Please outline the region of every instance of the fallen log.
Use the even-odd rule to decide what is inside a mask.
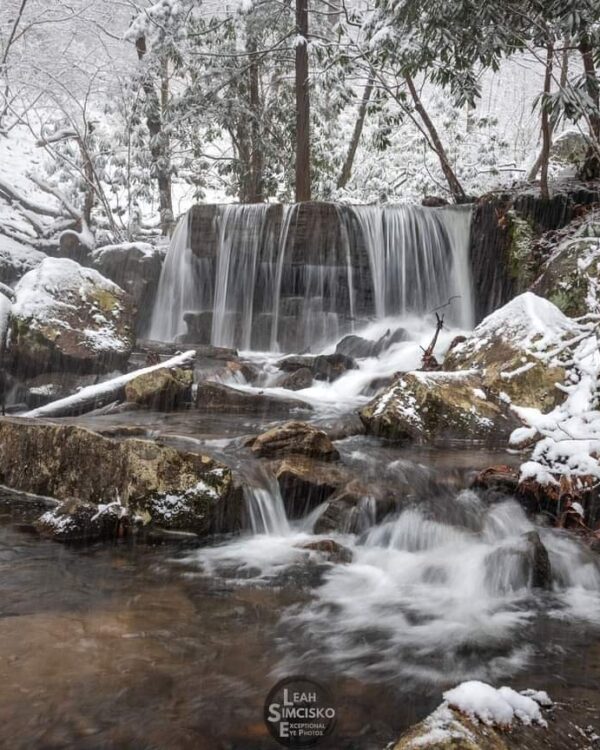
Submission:
[[[77,416],[102,407],[112,402],[125,400],[125,385],[138,376],[159,370],[185,366],[193,363],[196,353],[193,349],[184,353],[177,355],[162,363],[136,370],[113,379],[83,388],[75,394],[58,400],[32,410],[20,416],[31,418],[39,418]]]

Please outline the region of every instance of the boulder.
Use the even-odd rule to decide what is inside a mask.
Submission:
[[[352,358],[340,353],[326,355],[320,355],[316,357],[313,363],[312,369],[315,379],[331,382],[336,380],[348,370],[357,369],[357,365]]]
[[[190,401],[194,374],[191,370],[185,370],[179,367],[174,367],[157,370],[139,375],[125,385],[125,401],[161,411],[168,411]]]
[[[518,423],[503,405],[489,398],[481,388],[481,379],[476,375],[469,373],[440,372],[415,372],[403,374],[388,388],[376,397],[359,413],[368,433],[396,440],[411,440],[422,444],[433,443],[454,439],[491,443],[506,439]]]
[[[299,454],[319,459],[325,461],[339,460],[339,454],[330,439],[324,431],[304,422],[292,421],[277,426],[253,439],[248,443],[256,456],[269,458],[293,454]]]
[[[116,285],[92,269],[82,267],[74,261],[62,258],[46,258],[33,270],[28,272],[15,287],[16,300],[11,311],[9,338],[10,367],[19,374],[33,375],[54,370],[64,370],[82,373],[111,371],[125,366],[134,344],[134,305],[130,296]]]
[[[276,386],[294,391],[302,390],[311,386],[313,382],[313,377],[312,370],[306,367],[302,367],[295,371],[285,375],[276,382]]]
[[[40,534],[59,542],[89,542],[104,539],[114,539],[125,533],[129,523],[125,510],[119,503],[113,503],[107,506],[99,506],[75,500],[71,500],[60,504],[55,508],[45,512],[36,522],[35,526]]]
[[[501,734],[491,727],[478,723],[476,719],[472,719],[443,703],[428,717],[405,732],[394,746],[392,750],[509,750]]]
[[[64,501],[72,501],[97,506],[119,502],[131,517],[166,528],[194,532],[201,535],[238,529],[241,523],[242,501],[233,484],[231,471],[221,463],[200,454],[185,453],[157,443],[138,439],[113,440],[90,430],[73,425],[58,424],[28,419],[0,418],[0,483],[15,489]]]
[[[549,300],[568,316],[577,317],[590,313],[600,313],[600,300],[597,293],[600,288],[600,223],[587,223],[578,230],[577,234],[561,243],[545,265],[541,275],[532,286],[533,291]]]
[[[348,482],[348,477],[342,468],[304,456],[296,455],[290,455],[273,466],[275,476],[278,482],[288,518],[295,518],[302,517],[326,500],[338,489]]]
[[[562,341],[575,337],[579,332],[576,323],[564,315],[554,304],[530,292],[526,292],[485,318],[466,341],[455,346],[445,359],[444,370],[480,370],[484,388],[502,396],[503,400],[521,406],[538,408],[542,411],[549,411],[564,400],[564,394],[555,385],[565,380],[565,369],[559,365],[550,365],[542,359],[544,353]]]
[[[346,336],[338,342],[335,353],[344,355],[350,358],[357,359],[377,356],[380,350],[378,342],[366,339],[360,336],[350,334]]]
[[[325,558],[328,562],[339,564],[347,564],[352,562],[353,556],[352,551],[346,547],[331,539],[322,539],[302,544],[301,548],[317,553]]]
[[[262,391],[258,392],[252,392],[242,391],[219,383],[207,381],[198,385],[196,397],[196,406],[199,410],[215,412],[222,411],[232,414],[273,414],[277,415],[286,414],[298,409],[310,411],[312,407],[306,403],[296,399],[280,398],[274,395],[269,395]]]
[[[163,368],[140,375],[125,384],[125,395],[126,401],[157,410],[168,411],[190,402],[193,373],[191,369],[173,368]]]
[[[9,286],[13,285],[27,273],[40,265],[43,260],[47,257],[45,253],[39,251],[30,246],[13,239],[0,234],[0,282]]]
[[[573,129],[568,129],[556,137],[553,142],[550,151],[550,163],[551,167],[566,169],[571,169],[571,171],[578,172],[584,165],[590,144],[589,138],[584,133],[579,130]]]
[[[158,286],[164,255],[164,249],[145,242],[130,242],[114,245],[107,245],[93,250],[91,254],[90,265],[104,276],[112,281],[129,294],[134,301],[138,311],[137,330],[141,331],[145,330],[150,319],[154,300]]]

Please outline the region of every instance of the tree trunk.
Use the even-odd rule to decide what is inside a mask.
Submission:
[[[297,33],[295,59],[296,126],[296,154],[295,187],[296,202],[309,201],[311,197],[310,150],[310,104],[309,97],[308,20],[308,0],[296,0],[296,21]]]
[[[1,130],[3,120],[7,113],[9,106],[10,87],[8,81],[8,76],[6,71],[9,52],[15,38],[16,33],[20,24],[28,0],[22,0],[4,49],[2,59],[0,62],[0,77],[4,77],[4,102],[2,111],[0,111],[0,128]]]
[[[161,228],[162,234],[166,236],[170,233],[173,223],[172,189],[168,149],[168,140],[163,132],[161,111],[168,100],[168,79],[163,72],[161,79],[161,100],[159,97],[152,82],[148,77],[144,77],[142,85],[146,98],[147,109],[146,120],[150,138],[150,150],[155,166],[159,197]],[[143,59],[147,51],[145,37],[141,36],[136,41],[136,48],[139,60]]]
[[[561,65],[561,72],[559,86],[560,90],[563,91],[567,85],[568,81],[569,57],[569,53],[570,39],[566,38],[563,43],[564,49],[563,49]],[[541,151],[536,160],[528,175],[528,181],[533,182],[536,178],[539,171],[542,165],[543,152]],[[554,132],[554,127],[552,121],[549,122],[550,132],[550,138],[551,142]]]
[[[466,201],[466,195],[449,162],[447,155],[435,126],[426,111],[423,105],[412,78],[407,72],[404,77],[413,100],[417,112],[421,118],[429,134],[433,147],[439,158],[442,170],[446,179],[451,193],[456,203],[462,203]]]
[[[589,116],[590,128],[590,137],[593,142],[589,150],[580,175],[583,179],[597,179],[600,175],[600,159],[598,153],[600,146],[600,89],[594,62],[594,51],[588,39],[584,39],[580,44],[579,48],[582,58],[586,81],[587,91],[595,109]]]
[[[548,170],[550,153],[552,138],[552,132],[550,120],[549,103],[548,99],[550,94],[552,79],[554,46],[549,40],[547,50],[547,57],[546,61],[543,96],[541,102],[541,116],[542,148],[540,156],[540,185],[542,198],[546,200],[550,200],[550,195],[548,181]]]
[[[374,83],[374,74],[371,72],[364,90],[359,109],[348,151],[340,176],[337,183],[337,188],[341,189],[345,187],[350,179],[356,153],[360,140],[363,129],[368,106],[372,92]]]
[[[250,109],[252,114],[251,129],[251,150],[249,203],[259,203],[264,201],[263,180],[263,155],[261,139],[261,110],[259,76],[259,65],[255,53],[251,57],[249,72],[249,85]],[[256,43],[252,40],[250,47],[251,52],[256,52]]]

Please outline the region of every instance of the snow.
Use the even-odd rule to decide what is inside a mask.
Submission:
[[[411,741],[410,747],[415,748],[436,746],[436,743],[448,742],[454,740],[475,742],[475,737],[455,716],[449,708],[447,704],[442,704],[429,716],[423,721],[427,731]]]
[[[151,258],[157,254],[163,255],[165,251],[165,247],[158,247],[152,244],[144,242],[127,242],[119,244],[106,245],[93,250],[90,256],[92,262],[100,262],[107,256],[123,253],[124,255],[133,250],[137,251],[142,257]]]
[[[19,278],[29,271],[35,268],[47,257],[44,253],[39,251],[28,245],[6,236],[0,234],[0,273],[6,267],[5,278],[14,277]]]
[[[578,324],[566,316],[551,302],[530,292],[524,292],[485,318],[475,329],[472,337],[456,347],[456,352],[471,352],[485,349],[493,340],[502,339],[507,341],[516,349],[522,349],[539,358],[547,349],[580,332]],[[507,374],[511,378],[533,366],[524,364],[522,368]]]
[[[94,385],[83,388],[73,395],[23,414],[24,417],[39,418],[54,414],[58,407],[66,409],[75,408],[78,404],[95,399],[99,400],[105,396],[115,392],[136,377],[162,369],[180,367],[191,363],[194,360],[196,353],[193,349],[184,353],[179,354],[162,363],[130,372],[113,379]]]
[[[563,354],[568,351],[571,355],[571,381],[561,388],[567,395],[566,400],[547,414],[533,408],[512,407],[526,426],[514,431],[510,439],[511,445],[516,446],[537,439],[530,458],[521,467],[521,480],[532,479],[544,484],[556,484],[560,475],[577,480],[590,478],[600,482],[600,413],[597,400],[600,370],[600,352],[597,334],[597,321],[576,323],[575,347],[563,349]],[[551,349],[547,355],[547,359],[553,359],[553,354]]]
[[[475,680],[462,683],[456,687],[444,693],[443,698],[449,706],[457,709],[471,718],[479,721],[489,726],[496,726],[509,727],[516,719],[527,726],[536,723],[547,727],[547,723],[542,717],[539,705],[533,696],[539,694],[528,691],[529,695],[519,693],[508,687],[495,688],[488,684]],[[547,693],[542,695],[547,699]]]

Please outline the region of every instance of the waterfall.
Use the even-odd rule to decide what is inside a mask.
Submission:
[[[244,491],[251,527],[254,534],[261,534],[281,536],[289,535],[290,529],[282,497],[277,482],[273,476],[264,486],[256,486],[248,485],[244,487]]]
[[[149,337],[168,342],[179,338],[184,343],[205,343],[248,350],[297,351],[308,349],[314,351],[374,319],[390,316],[421,315],[450,302],[445,313],[450,322],[466,329],[473,325],[473,297],[469,257],[471,208],[430,209],[417,206],[337,206],[317,203],[282,206],[271,204],[194,207],[178,224],[161,274]],[[201,217],[201,231],[193,219],[203,212],[210,218]],[[205,341],[197,338],[203,325]]]

